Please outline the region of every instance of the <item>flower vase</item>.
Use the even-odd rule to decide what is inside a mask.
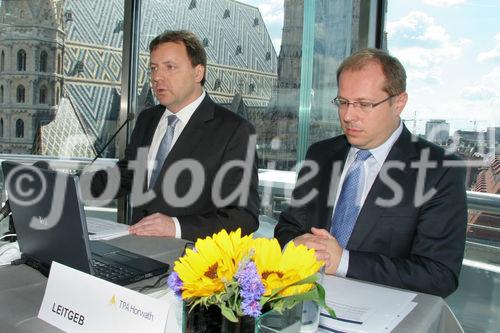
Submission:
[[[301,303],[290,309],[285,309],[282,314],[273,310],[267,311],[257,318],[246,316],[239,317],[237,323],[230,321],[221,314],[220,308],[214,305],[208,307],[198,306],[191,310],[184,305],[182,328],[184,333],[247,333],[296,332],[300,331],[301,325],[302,303]]]
[[[224,333],[252,333],[256,332],[255,328],[256,320],[255,318],[248,316],[239,317],[237,323],[229,321],[227,318],[222,315],[219,307],[213,305],[208,307],[198,306],[193,309],[190,309],[184,306],[183,322],[183,332],[188,333],[213,333],[217,332]]]
[[[287,333],[293,333],[300,332],[302,323],[301,324],[302,314],[302,307],[303,303],[299,303],[293,307],[289,309],[284,309],[281,313],[277,311],[273,310],[268,311],[264,313],[256,319],[255,332],[264,333],[272,333],[276,332]]]

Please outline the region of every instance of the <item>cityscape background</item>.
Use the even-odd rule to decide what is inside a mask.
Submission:
[[[379,45],[398,57],[407,69],[409,102],[401,118],[411,131],[460,156],[466,161],[468,201],[475,192],[500,195],[500,25],[498,0],[239,0],[142,0],[136,49],[138,61],[136,87],[122,96],[122,81],[133,77],[122,78],[124,38],[124,0],[0,0],[0,158],[39,159],[91,162],[123,121],[123,97],[133,96],[130,110],[137,113],[156,103],[147,72],[149,65],[148,42],[166,29],[189,29],[199,36],[208,54],[206,91],[214,100],[251,121],[258,132],[259,187],[262,200],[260,222],[272,228],[281,211],[286,208],[295,182],[297,162],[301,159],[301,149],[317,141],[341,134],[337,112],[329,101],[336,96],[336,69],[343,59],[357,50],[375,44],[370,38],[381,35]],[[498,327],[498,298],[494,292],[498,279],[500,236],[500,218],[495,212],[469,210],[466,261],[460,283],[464,285],[454,299],[447,300],[468,332],[486,332],[485,327]],[[110,159],[97,162],[112,163],[120,150],[117,142],[112,142],[102,155]],[[113,202],[107,208],[116,215],[120,205]],[[479,306],[469,307],[470,295],[478,299]],[[1,202],[6,199],[2,180],[0,176]],[[374,22],[370,13],[378,11],[380,22]],[[314,37],[303,39],[304,30]],[[380,33],[372,31],[373,27],[382,27]],[[374,8],[374,4],[384,4],[384,8]],[[313,3],[315,11],[308,11]]]

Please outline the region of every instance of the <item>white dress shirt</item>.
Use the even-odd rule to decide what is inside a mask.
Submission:
[[[403,129],[401,120],[398,127],[386,141],[381,145],[368,151],[373,155],[363,163],[364,171],[364,181],[362,194],[360,200],[359,207],[363,207],[366,198],[376,178],[392,147],[401,134]],[[342,172],[338,188],[341,189],[348,170],[352,163],[354,162],[356,154],[359,150],[359,148],[351,147],[347,156],[345,165]],[[347,249],[343,249],[342,256],[337,270],[335,275],[345,277],[347,273],[349,261],[349,252]],[[334,210],[335,209],[337,201],[341,191],[339,190],[336,195]]]
[[[175,114],[166,109],[161,118],[155,131],[148,153],[148,165],[147,169],[148,173],[147,177],[149,186],[152,171],[154,167],[156,155],[163,137],[164,136],[168,126],[167,116]],[[201,95],[193,102],[182,109],[175,113],[179,120],[175,127],[171,147],[172,150],[177,140],[195,111],[204,99],[206,95],[204,90]],[[175,238],[182,238],[181,229],[179,221],[176,217],[172,217],[175,225]]]

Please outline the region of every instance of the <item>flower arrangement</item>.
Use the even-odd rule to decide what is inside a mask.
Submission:
[[[225,230],[206,238],[197,240],[194,249],[187,249],[185,255],[175,262],[173,271],[168,280],[169,287],[192,309],[197,306],[208,307],[212,305],[218,306],[225,317],[232,322],[237,322],[239,317],[247,315],[256,318],[260,316],[264,307],[280,311],[291,308],[302,301],[313,300],[326,309],[334,317],[334,312],[325,303],[325,293],[323,287],[317,282],[319,278],[318,272],[324,263],[317,260],[314,250],[301,245],[297,246],[292,242],[282,251],[277,239],[258,238],[254,239],[252,235],[241,237],[241,229],[228,234]]]

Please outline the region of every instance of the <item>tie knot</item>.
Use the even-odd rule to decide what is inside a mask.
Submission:
[[[369,150],[359,150],[356,155],[356,160],[363,161],[365,161],[372,156],[372,155]]]
[[[167,118],[168,122],[168,126],[171,127],[175,127],[177,122],[179,121],[179,118],[175,115],[169,115]]]

